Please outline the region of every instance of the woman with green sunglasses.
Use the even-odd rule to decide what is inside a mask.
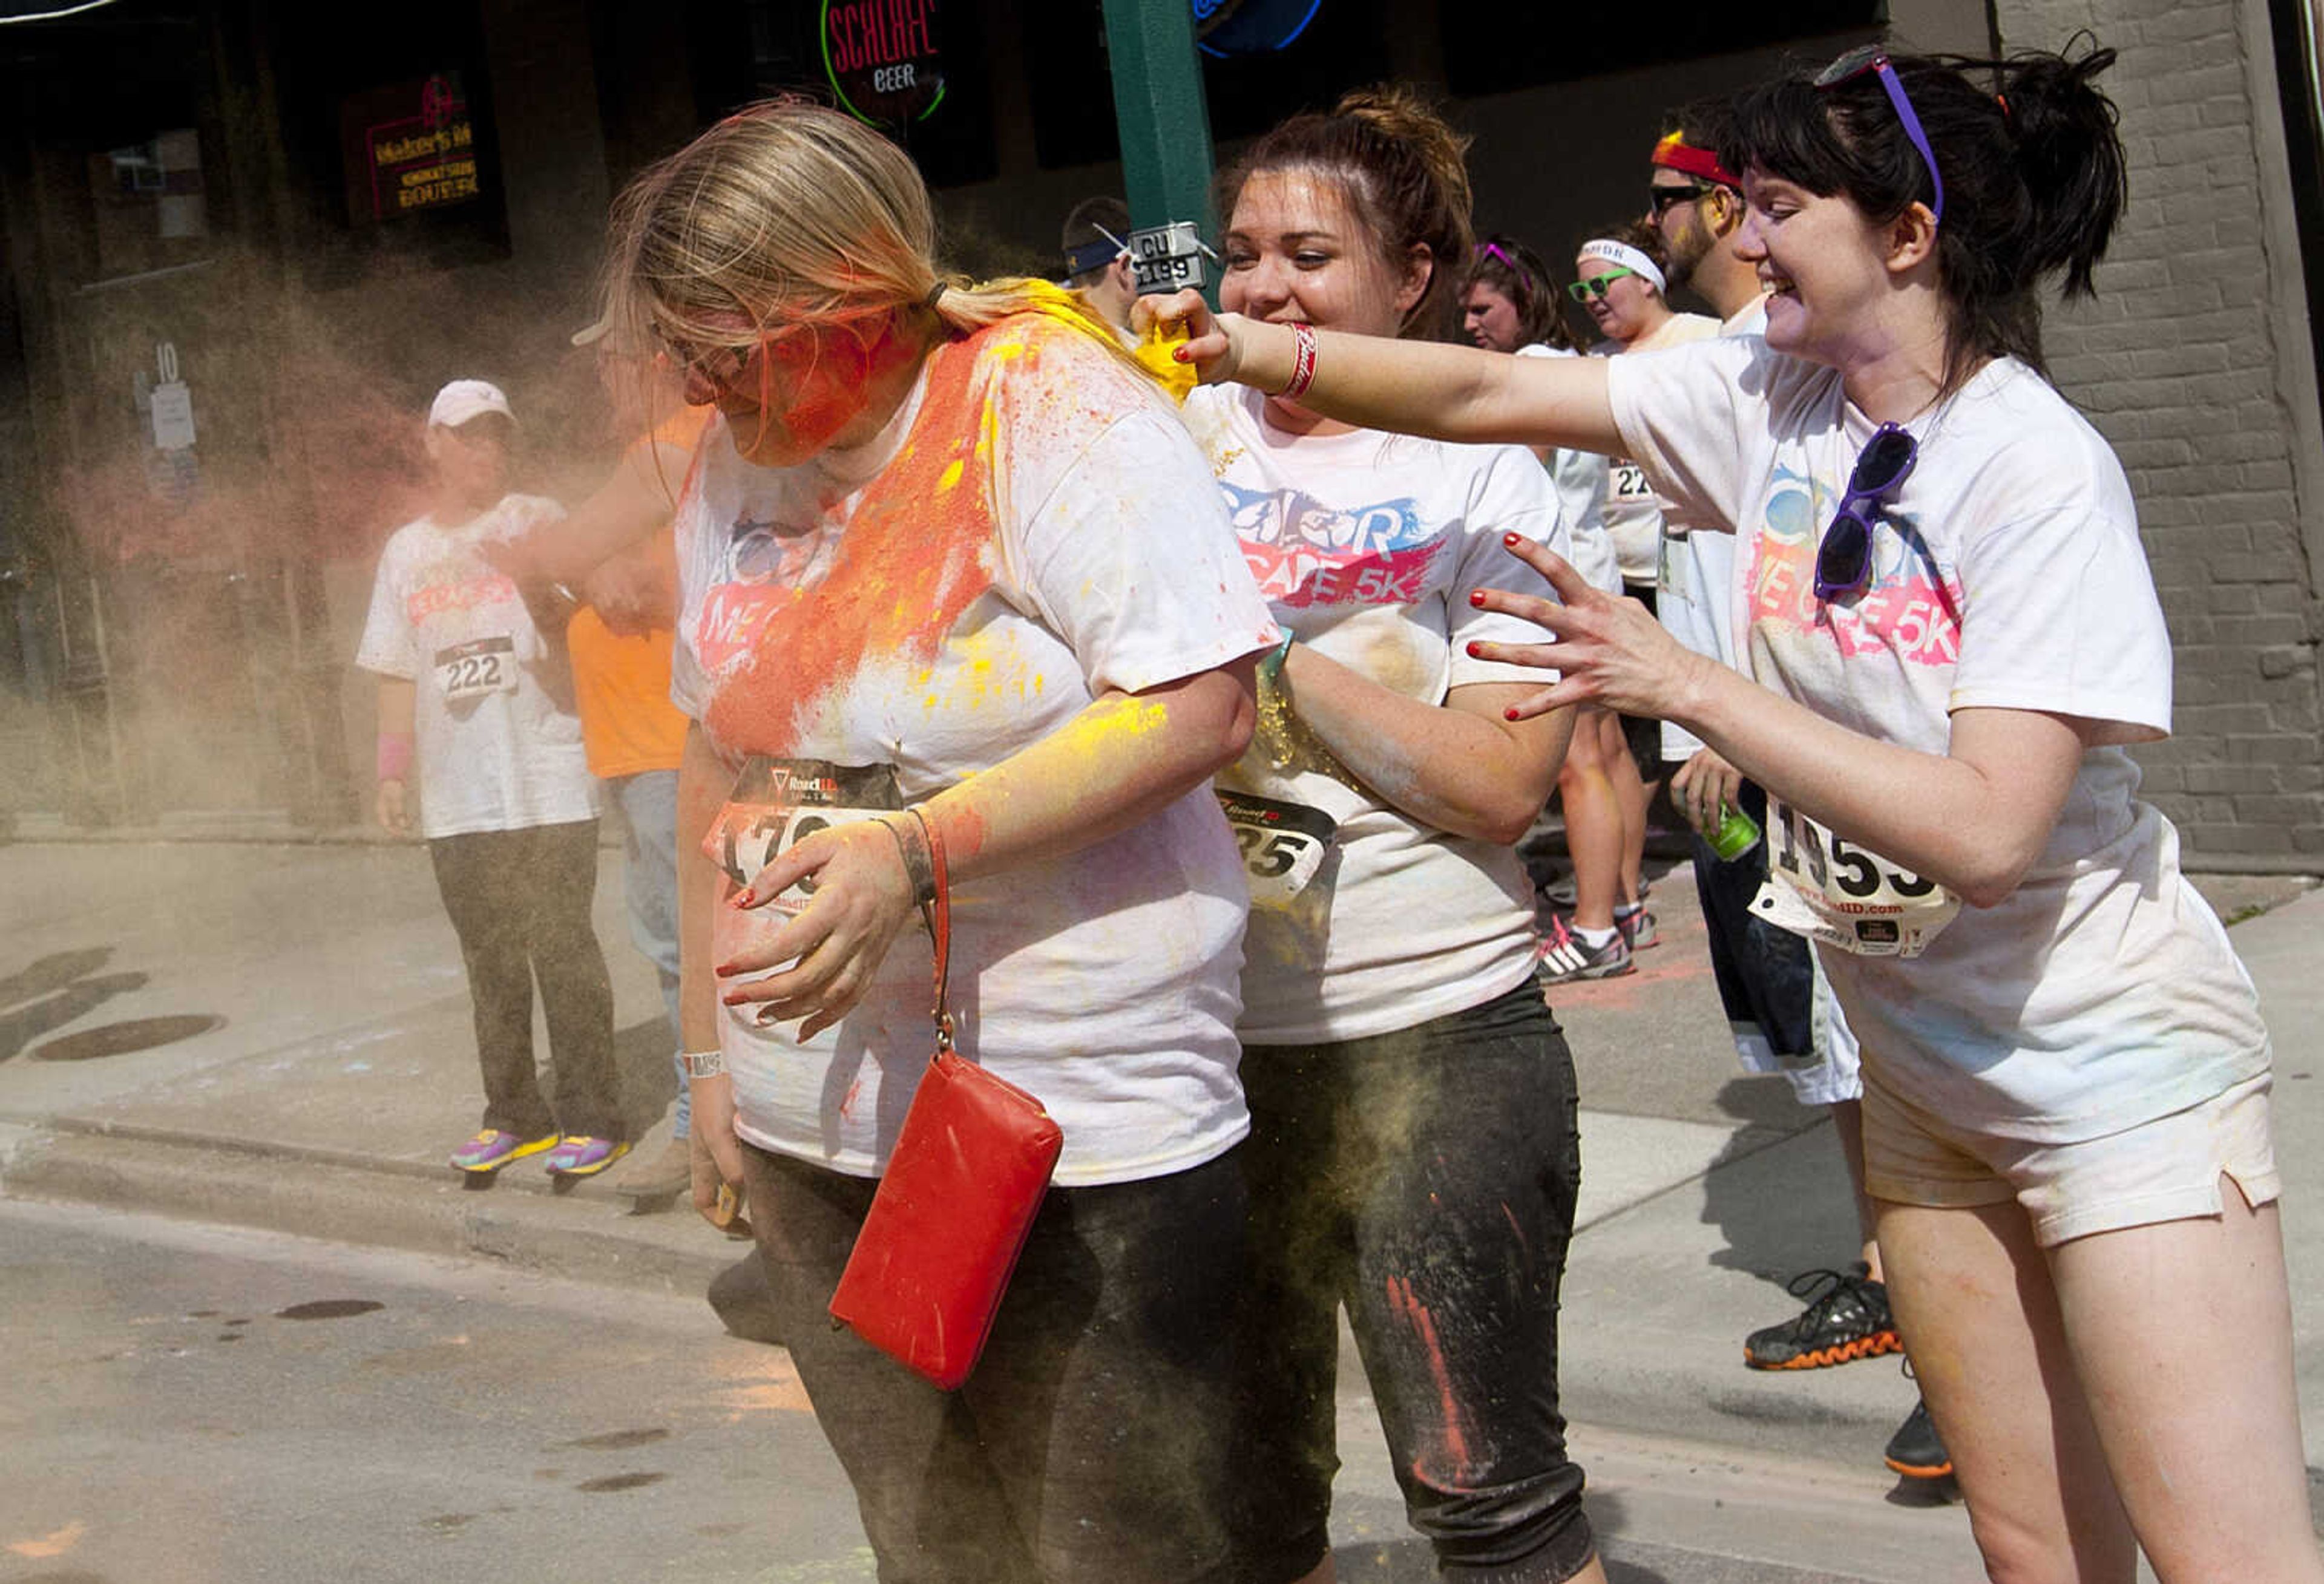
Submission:
[[[1574,868],[1574,907],[1551,916],[1546,926],[1541,976],[1550,984],[1625,975],[1634,970],[1633,953],[1657,944],[1657,926],[1642,904],[1644,845],[1654,781],[1660,779],[1659,724],[1590,705],[1580,709],[1560,784],[1568,851]],[[1659,228],[1633,218],[1595,231],[1580,249],[1569,294],[1582,303],[1603,336],[1591,352],[1606,356],[1678,345],[1717,334],[1719,322],[1703,315],[1674,313],[1665,299],[1667,253]],[[1601,585],[1608,594],[1626,593],[1653,607],[1659,585],[1662,509],[1637,463],[1618,456],[1609,462],[1602,515],[1620,576]]]

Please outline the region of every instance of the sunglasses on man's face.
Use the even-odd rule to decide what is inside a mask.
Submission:
[[[1671,208],[1681,204],[1699,200],[1714,189],[1715,184],[1692,180],[1685,185],[1670,185],[1650,184],[1649,190],[1650,214],[1658,219]]]
[[[1605,298],[1612,283],[1621,278],[1634,276],[1637,272],[1626,267],[1616,266],[1598,275],[1572,282],[1567,287],[1570,295],[1576,303],[1586,303],[1591,297]]]
[[[1931,208],[1932,220],[1941,222],[1944,206],[1944,189],[1936,158],[1890,57],[1877,45],[1866,45],[1842,54],[1813,79],[1813,86],[1821,91],[1838,87],[1868,72],[1876,74],[1908,138],[1923,160],[1931,178],[1933,199]]]
[[[1872,568],[1873,521],[1884,499],[1893,493],[1912,472],[1917,458],[1917,439],[1896,424],[1884,423],[1871,435],[1855,464],[1846,491],[1818,547],[1813,589],[1818,600],[1827,602],[1862,591],[1868,583]]]

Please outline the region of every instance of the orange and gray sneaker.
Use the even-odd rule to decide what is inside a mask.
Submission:
[[[1884,1284],[1869,1278],[1869,1266],[1858,1261],[1848,1273],[1820,1268],[1792,1278],[1787,1289],[1793,1295],[1809,1300],[1806,1308],[1794,1320],[1752,1332],[1746,1340],[1745,1360],[1748,1368],[1770,1370],[1794,1370],[1826,1368],[1902,1350],[1902,1344],[1892,1318]]]
[[[1939,1479],[1953,1474],[1953,1464],[1930,1415],[1924,1400],[1921,1400],[1885,1446],[1884,1460],[1889,1469],[1908,1479]]]
[[[595,1137],[569,1135],[563,1137],[549,1153],[544,1162],[545,1168],[552,1174],[571,1177],[593,1175],[605,1169],[628,1152],[631,1147],[628,1143]]]

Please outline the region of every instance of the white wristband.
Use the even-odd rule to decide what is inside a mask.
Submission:
[[[689,1078],[706,1078],[725,1074],[727,1071],[722,1049],[714,1048],[709,1050],[682,1053],[681,1059]]]

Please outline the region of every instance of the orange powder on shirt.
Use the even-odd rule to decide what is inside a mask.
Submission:
[[[825,694],[849,684],[865,661],[895,656],[932,662],[953,624],[992,584],[986,554],[997,526],[993,469],[998,465],[994,383],[1010,365],[1037,367],[1042,341],[1065,332],[1020,318],[933,350],[920,410],[898,456],[857,496],[826,576],[770,611],[746,654],[717,686],[705,722],[728,750],[786,756],[795,748],[800,721]]]

